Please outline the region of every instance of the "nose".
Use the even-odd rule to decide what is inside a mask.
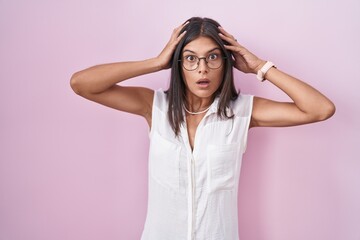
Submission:
[[[206,58],[199,58],[198,67],[198,71],[199,73],[208,72],[208,68],[206,60]],[[202,60],[204,61],[201,61]]]

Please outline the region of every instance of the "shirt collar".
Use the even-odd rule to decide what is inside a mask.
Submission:
[[[213,113],[217,113],[219,102],[219,96],[215,97],[215,98],[208,111],[205,116],[209,115]]]
[[[213,114],[217,114],[220,102],[220,98],[218,95],[214,100],[210,108],[206,114],[205,117],[210,115]],[[231,116],[233,113],[232,109],[230,108],[232,107],[226,107],[226,112],[228,116]]]

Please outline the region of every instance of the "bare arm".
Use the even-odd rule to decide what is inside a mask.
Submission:
[[[158,65],[156,58],[147,60],[135,62],[126,62],[105,64],[94,66],[78,72],[73,75],[71,79],[71,87],[77,94],[85,98],[115,109],[143,116],[147,119],[151,116],[151,112],[153,93],[150,89],[138,87],[123,87],[116,84],[128,79],[141,75],[157,71],[161,69]]]
[[[278,127],[299,125],[321,121],[328,119],[335,113],[335,106],[329,99],[314,88],[300,80],[293,77],[275,68],[271,68],[265,76],[267,80],[285,92],[293,101],[289,103],[277,102],[262,98],[254,97],[254,103],[252,117],[251,127],[262,126],[269,126]]]
[[[91,67],[75,73],[71,76],[70,84],[75,93],[87,99],[121,111],[123,111],[143,116],[151,127],[151,114],[154,91],[150,89],[142,87],[129,87],[119,86],[118,83],[131,78],[169,68],[169,64],[172,54],[181,38],[184,36],[185,32],[180,35],[179,34],[184,24],[174,30],[169,41],[161,53],[157,57],[141,61],[112,63],[99,65]]]
[[[255,97],[254,100],[252,116],[250,127],[258,127],[262,126],[273,127],[279,127],[292,126],[310,123],[325,120],[331,117],[335,112],[335,106],[329,99],[314,88],[300,80],[289,75],[275,68],[272,68],[266,73],[265,78],[289,96],[294,101],[289,103],[283,102],[278,102],[263,98]],[[235,59],[235,68],[245,73],[252,73],[256,74],[259,69],[265,64],[265,61],[260,59],[243,47],[228,33],[224,29],[220,28],[221,33],[220,36],[225,40],[231,44],[224,47],[232,51]]]

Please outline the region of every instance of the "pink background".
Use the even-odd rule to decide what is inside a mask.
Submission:
[[[68,81],[75,71],[100,63],[150,58],[158,54],[169,39],[172,29],[191,16],[208,16],[217,20],[245,46],[262,58],[271,60],[281,69],[304,80],[319,89],[335,102],[337,109],[335,116],[326,122],[291,128],[251,129],[248,148],[243,164],[239,193],[239,223],[241,240],[360,240],[360,159],[358,151],[360,112],[359,102],[360,76],[359,72],[360,36],[360,2],[356,0],[333,1],[329,0],[220,1],[216,0],[153,1],[77,0],[50,1],[0,0],[0,7],[0,115],[0,240],[60,240],[139,239],[144,225],[147,203],[147,178],[148,128],[145,121],[139,117],[113,110],[82,99],[73,93]],[[236,72],[236,83],[243,93],[249,93],[278,100],[288,100],[287,96],[267,82],[259,83],[254,76]],[[164,71],[132,80],[126,84],[146,86],[155,89],[168,87],[169,71]]]

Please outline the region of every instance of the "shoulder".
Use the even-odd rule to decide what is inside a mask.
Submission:
[[[236,100],[232,101],[231,106],[231,108],[235,116],[244,117],[251,116],[251,112],[252,112],[254,96],[249,94],[239,94]]]
[[[168,102],[167,95],[164,91],[164,90],[160,88],[160,89],[154,91],[153,107],[154,107],[161,110],[166,110],[167,112],[168,106]]]

